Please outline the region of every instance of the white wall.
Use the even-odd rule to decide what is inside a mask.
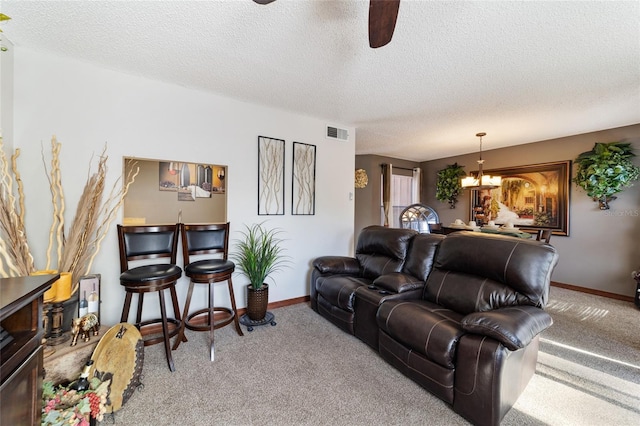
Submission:
[[[9,159],[11,154],[13,141],[13,57],[14,45],[5,37],[0,37],[0,47],[7,49],[4,51],[0,51],[0,133],[3,137],[3,145],[5,153]]]
[[[51,213],[49,186],[41,161],[41,143],[50,159],[50,137],[55,134],[62,144],[61,167],[67,205],[66,220],[70,223],[87,175],[90,159],[98,155],[107,142],[109,186],[122,172],[122,157],[127,156],[228,165],[228,219],[232,226],[231,240],[237,238],[244,225],[267,220],[267,226],[285,229],[286,249],[293,259],[293,267],[275,275],[276,284],[270,286],[270,302],[308,295],[308,275],[312,258],[327,254],[351,254],[355,205],[348,195],[352,191],[355,150],[355,130],[348,127],[351,139],[347,142],[324,139],[327,121],[242,102],[212,94],[99,68],[89,64],[24,48],[16,48],[14,77],[15,147],[23,150],[19,163],[27,198],[26,217],[28,237],[38,268],[44,268]],[[281,216],[257,216],[257,138],[260,134],[286,140],[286,214]],[[317,145],[316,186],[316,214],[312,216],[294,216],[290,215],[292,141]],[[119,263],[115,223],[122,219],[121,211],[101,249],[91,272],[102,274],[102,319],[105,324],[119,323],[124,294],[119,282]],[[246,306],[245,277],[235,274],[234,286],[239,307]],[[180,303],[184,303],[188,282],[184,277],[177,286]],[[148,297],[144,314],[158,313],[153,297]],[[204,307],[205,291],[200,289],[201,298],[195,295],[193,308]],[[216,296],[221,302],[227,298],[223,286],[216,286]]]

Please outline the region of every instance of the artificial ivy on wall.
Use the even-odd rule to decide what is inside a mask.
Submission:
[[[456,163],[454,163],[437,172],[436,193],[436,197],[439,201],[448,202],[451,209],[454,209],[457,202],[457,197],[462,193],[461,179],[465,174],[464,168]]]
[[[582,152],[575,160],[577,167],[576,177],[572,181],[586,191],[587,195],[598,202],[601,210],[609,210],[609,202],[617,198],[613,195],[620,192],[625,188],[631,186],[640,177],[640,167],[634,165],[631,160],[635,156],[629,143],[613,142],[609,143],[596,143],[591,151]]]

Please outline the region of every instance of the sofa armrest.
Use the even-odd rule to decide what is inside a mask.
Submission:
[[[424,286],[425,282],[409,274],[401,273],[389,273],[380,276],[373,281],[374,286],[392,293],[401,293],[422,288]]]
[[[513,306],[482,312],[474,312],[464,317],[461,322],[463,330],[468,332],[487,336],[497,340],[510,350],[517,350],[526,347],[536,335],[545,330],[552,325],[553,321],[550,315],[539,308],[532,306]]]
[[[341,274],[358,275],[360,272],[360,265],[357,259],[351,257],[341,256],[322,256],[324,257],[319,257],[313,260],[313,267],[318,270],[322,274]]]

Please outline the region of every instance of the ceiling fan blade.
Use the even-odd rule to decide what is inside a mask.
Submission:
[[[376,48],[381,47],[387,44],[391,41],[394,31],[397,18],[400,0],[370,0],[369,15],[369,43],[371,48]]]
[[[259,4],[264,5],[268,4],[276,0],[252,0],[255,2]]]

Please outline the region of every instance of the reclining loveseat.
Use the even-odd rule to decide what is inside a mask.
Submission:
[[[547,303],[551,274],[558,261],[557,250],[547,243],[504,236],[463,231],[446,235],[420,234],[412,230],[371,226],[362,230],[358,240],[355,257],[325,256],[314,259],[309,293],[312,308],[336,325],[374,348],[380,356],[404,374],[452,406],[453,410],[476,425],[497,425],[519,397],[535,371],[540,333],[552,325],[552,319],[543,309]]]

